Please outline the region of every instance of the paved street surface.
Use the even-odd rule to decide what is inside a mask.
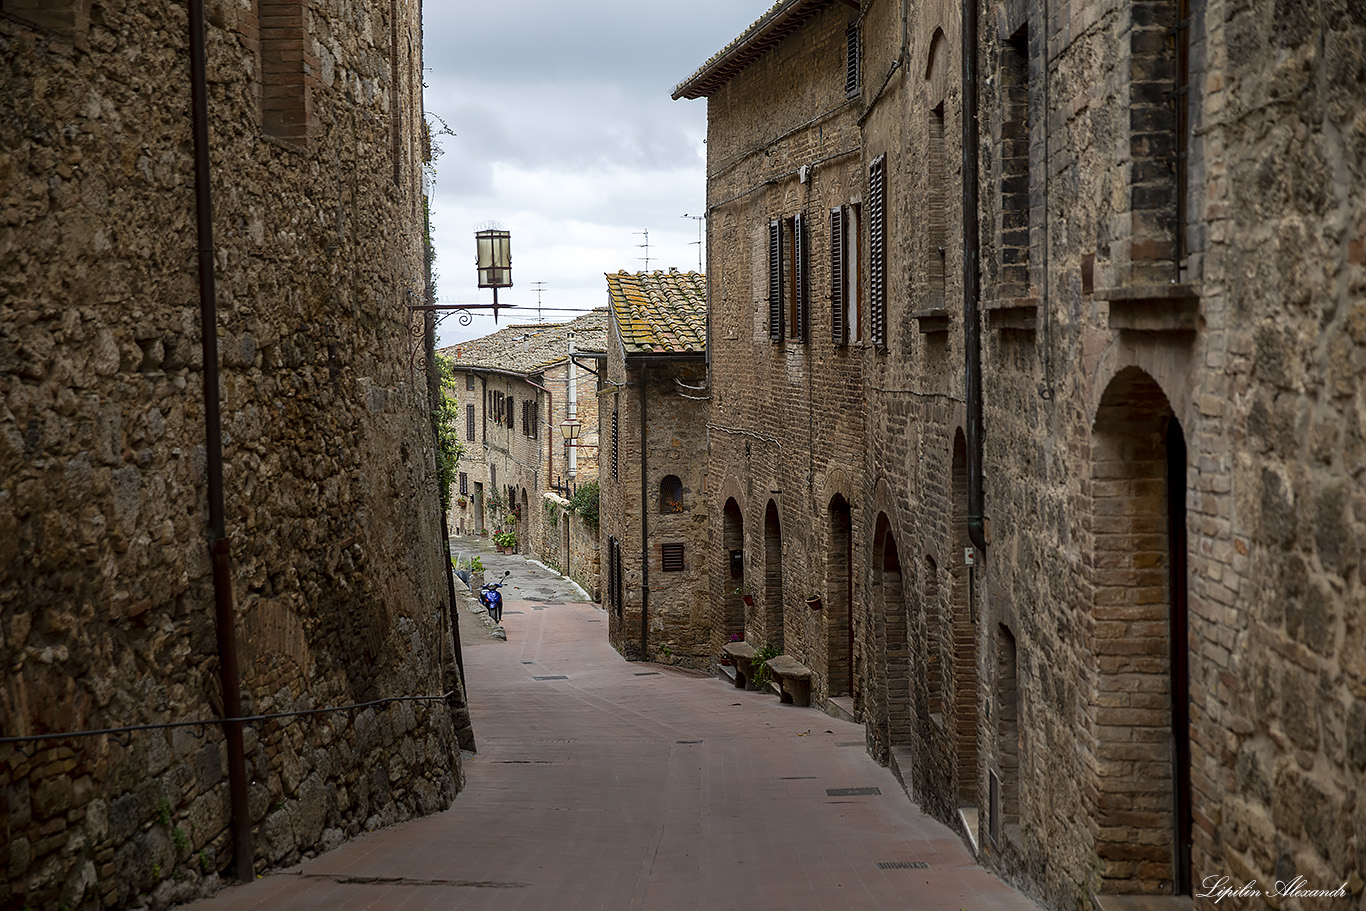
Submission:
[[[1037,910],[1037,906],[976,865],[955,833],[916,811],[890,773],[866,756],[862,728],[706,676],[622,660],[606,643],[606,615],[557,577],[516,557],[485,557],[489,579],[511,567],[504,618],[508,641],[500,641],[467,609],[462,609],[462,636],[478,754],[466,757],[467,787],[445,813],[369,834],[300,866],[224,892],[194,906],[199,911],[250,909],[498,909],[645,909],[731,909],[747,911],[829,909]]]

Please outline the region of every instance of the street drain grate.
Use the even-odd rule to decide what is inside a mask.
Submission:
[[[704,741],[700,740],[680,740],[676,741],[676,744],[699,744]]]
[[[396,885],[426,887],[503,888],[526,888],[530,883],[518,882],[424,879],[418,879],[402,877],[358,876],[339,878],[325,875],[304,873],[300,875],[313,878],[333,878],[336,883],[342,885]]]
[[[786,776],[778,778],[780,780],[815,780],[818,776]]]
[[[660,672],[637,672],[632,675],[639,677],[646,676],[656,676],[661,675]]]
[[[831,797],[852,796],[864,796],[881,795],[880,789],[876,787],[854,787],[852,788],[830,788],[826,789],[826,794]]]
[[[586,622],[593,623],[600,623],[603,622],[599,619],[590,619]]]
[[[928,869],[928,863],[924,862],[895,861],[893,862],[877,862],[878,869],[886,870],[895,869]]]
[[[532,661],[522,661],[521,663],[524,665],[532,665],[536,662]]]
[[[864,741],[846,741],[844,742],[836,742],[834,746],[841,747],[855,747],[864,745]]]
[[[549,675],[545,676],[535,676],[531,679],[538,681],[561,680],[565,680],[570,679],[565,675]]]
[[[506,610],[506,611],[502,612],[507,615],[521,615],[524,613],[521,611]]]

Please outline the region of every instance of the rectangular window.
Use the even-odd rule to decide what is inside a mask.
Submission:
[[[475,408],[474,404],[466,404],[466,439],[473,442],[476,438],[476,431]]]
[[[846,97],[853,97],[859,93],[861,85],[860,70],[860,32],[857,20],[849,23],[846,29]]]
[[[506,404],[505,417],[506,426],[510,429],[515,429],[514,408],[514,400],[512,396],[508,396]]]
[[[466,391],[473,391],[475,388],[475,378],[473,374],[466,374]]]
[[[885,263],[885,155],[876,158],[869,167],[869,186],[868,213],[869,243],[868,247],[869,265],[870,340],[877,349],[886,349]]]
[[[685,547],[684,543],[667,543],[661,545],[661,560],[662,570],[666,572],[678,572],[685,570],[685,561],[684,557]]]
[[[459,476],[459,491],[462,496],[468,495],[468,474],[465,472],[461,472]]]
[[[831,289],[830,293],[832,340],[837,347],[861,340],[861,325],[858,294],[860,270],[859,245],[859,211],[856,205],[833,207],[830,211],[831,239]]]

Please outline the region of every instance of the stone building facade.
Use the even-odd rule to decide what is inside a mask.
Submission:
[[[214,888],[221,871],[293,863],[371,828],[447,807],[462,783],[457,734],[468,725],[453,649],[426,380],[409,366],[407,306],[424,295],[420,4],[416,2],[209,2],[206,44],[217,317],[222,436],[228,594],[244,714],[309,713],[244,724],[245,794],[232,795],[223,724],[225,692],[210,559],[205,374],[199,307],[191,67],[186,6],[137,0],[5,1],[0,22],[0,426],[0,736],[49,738],[0,745],[0,907],[158,907]],[[233,857],[234,833],[245,833],[255,856]],[[64,736],[102,728],[132,728],[114,735]]]
[[[461,534],[492,534],[500,528],[512,528],[517,534],[519,552],[534,555],[566,572],[591,594],[598,590],[596,549],[575,546],[581,537],[597,537],[593,529],[580,529],[555,498],[546,494],[558,485],[564,493],[598,476],[598,392],[606,341],[607,312],[599,309],[567,323],[518,325],[439,351],[453,366],[463,451],[448,524]],[[574,390],[574,414],[581,427],[578,446],[566,447],[560,424],[569,417],[571,376]],[[572,366],[568,355],[571,336],[576,354]]]
[[[648,660],[704,669],[710,662],[708,510],[706,460],[707,407],[706,370],[706,277],[698,273],[670,271],[607,274],[611,319],[604,384],[598,409],[602,419],[602,460],[600,478],[600,548],[602,564],[602,604],[607,609],[609,640],[629,660]]]
[[[976,8],[975,96],[964,96],[963,11],[959,3],[783,1],[676,90],[675,97],[708,97],[711,417],[740,439],[782,455],[743,461],[713,433],[709,454],[713,598],[731,589],[729,552],[780,553],[783,648],[812,668],[818,702],[864,721],[873,754],[889,762],[918,803],[964,832],[982,860],[1051,907],[1123,908],[1126,896],[1149,895],[1157,907],[1215,907],[1213,896],[1195,899],[1208,876],[1267,888],[1302,875],[1311,888],[1346,890],[1332,907],[1364,907],[1366,648],[1366,334],[1366,135],[1366,20],[1353,9],[1262,3],[992,1]],[[847,118],[858,153],[849,195],[861,203],[859,285],[871,334],[848,372],[812,376],[819,401],[852,401],[862,421],[846,443],[848,480],[828,498],[838,434],[783,423],[803,379],[790,335],[768,342],[763,331],[773,283],[771,227],[803,193],[820,191],[837,91],[857,79]],[[846,706],[832,688],[820,623],[787,621],[804,592],[840,592],[852,588],[852,697]],[[823,230],[805,252],[824,312],[836,318],[825,283],[839,245]],[[966,101],[980,106],[976,143],[963,145]],[[974,386],[981,391],[982,459],[973,455]],[[732,608],[715,612],[712,641],[735,632]],[[964,190],[976,190],[977,255],[963,206]],[[813,364],[837,335],[834,324],[809,339]],[[974,540],[974,474],[980,463],[982,540]],[[754,489],[773,500],[777,522],[741,497]],[[744,633],[754,644],[773,635],[746,615]],[[1264,907],[1265,899],[1226,897],[1218,907]],[[772,561],[763,561],[765,595],[774,589]],[[807,501],[787,519],[792,490]]]

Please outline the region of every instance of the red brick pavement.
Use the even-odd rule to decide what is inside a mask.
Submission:
[[[466,632],[466,666],[479,753],[466,762],[467,786],[447,812],[366,835],[298,867],[224,892],[194,906],[199,911],[254,909],[456,909],[460,911],[670,909],[833,909],[1037,910],[1037,906],[974,863],[956,833],[920,813],[904,796],[893,776],[870,759],[863,748],[863,728],[707,677],[622,660],[606,643],[606,616],[592,605],[510,601],[506,607],[507,643]],[[880,796],[827,796],[826,788],[879,788]],[[924,869],[879,869],[878,862],[925,862]]]

